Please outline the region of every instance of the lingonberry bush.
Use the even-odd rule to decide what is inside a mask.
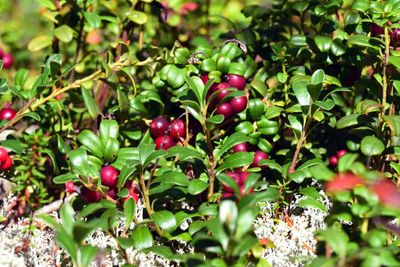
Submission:
[[[12,193],[17,197],[1,220],[5,225],[14,223],[21,217],[40,219],[55,230],[57,243],[68,253],[70,264],[88,267],[101,251],[85,240],[94,231],[101,231],[117,242],[116,251],[121,257],[120,265],[131,266],[135,264],[129,255],[133,249],[162,256],[177,265],[196,266],[271,266],[263,251],[274,246],[272,241],[257,238],[253,228],[254,221],[264,212],[262,204],[271,203],[275,221],[290,221],[291,214],[307,207],[327,213],[325,228],[314,233],[318,243],[313,253],[316,257],[305,264],[313,266],[399,266],[400,166],[400,117],[398,113],[400,90],[400,1],[357,0],[259,1],[245,5],[235,1],[98,1],[59,1],[37,0],[37,4],[20,0],[21,12],[32,12],[42,17],[25,28],[17,21],[11,3],[0,4],[1,15],[15,24],[0,30],[0,56],[2,68],[0,84],[3,105],[0,111],[0,168],[3,179],[13,184]],[[302,196],[299,210],[292,209],[293,197]],[[321,198],[320,189],[329,195],[330,205]],[[178,251],[176,243],[184,246],[185,255]],[[46,214],[57,210],[57,216]]]

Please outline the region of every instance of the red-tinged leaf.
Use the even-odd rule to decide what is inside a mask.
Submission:
[[[378,197],[380,202],[383,204],[394,207],[395,208],[400,208],[400,189],[392,182],[388,180],[381,180],[379,181],[378,181],[372,185],[372,190]]]
[[[337,174],[333,179],[325,184],[325,187],[328,192],[335,192],[339,191],[350,190],[359,185],[361,185],[365,184],[365,180],[362,178],[353,174],[349,173],[340,173],[342,174]]]

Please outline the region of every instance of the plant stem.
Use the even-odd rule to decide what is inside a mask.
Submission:
[[[291,165],[288,172],[291,173],[292,173],[296,170],[295,169],[300,151],[304,142],[306,138],[306,133],[307,127],[306,127],[308,123],[306,118],[306,123],[302,130],[301,135],[296,146],[296,148],[292,161]]]
[[[388,27],[385,26],[384,30],[385,46],[384,62],[383,66],[382,91],[382,109],[381,116],[385,115],[385,110],[387,99],[388,80],[387,73],[387,67],[389,63],[390,49],[390,36],[388,31]]]

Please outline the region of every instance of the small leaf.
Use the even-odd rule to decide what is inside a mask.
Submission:
[[[173,213],[169,211],[165,210],[161,210],[163,211],[159,211],[152,214],[151,215],[152,220],[162,229],[165,231],[170,232],[174,231],[176,228],[176,220]]]
[[[139,24],[141,25],[146,23],[148,19],[147,15],[143,12],[142,12],[135,10],[130,10],[127,16],[128,19],[137,24]]]
[[[249,140],[249,138],[247,136],[240,132],[236,132],[228,137],[228,138],[222,145],[219,150],[215,153],[216,159],[219,159],[221,156],[235,145],[241,143],[248,142]]]
[[[40,121],[40,116],[35,112],[27,112],[29,113],[24,113],[23,116],[26,117],[24,116],[30,117],[36,120],[36,121]]]
[[[384,143],[374,136],[367,136],[363,138],[361,142],[361,150],[364,155],[371,156],[381,155],[385,149]]]
[[[250,165],[253,162],[254,158],[254,154],[247,152],[238,152],[228,156],[224,161],[222,165],[217,168],[216,172],[219,173],[227,169],[233,169],[241,167]]]
[[[32,51],[30,52],[35,52],[40,50],[51,45],[52,43],[52,38],[48,36],[40,36],[31,40],[28,44],[28,50]]]
[[[208,183],[205,182],[201,180],[197,179],[190,181],[187,190],[188,188],[188,193],[192,195],[197,195],[204,191],[208,186]]]
[[[128,229],[136,213],[136,205],[134,199],[130,198],[124,202],[124,206],[125,224],[125,228]]]
[[[65,43],[67,43],[71,41],[73,37],[73,30],[68,26],[64,24],[54,30],[54,35],[61,41]]]
[[[89,112],[90,116],[94,119],[98,116],[97,115],[101,113],[101,112],[97,104],[92,96],[91,91],[90,89],[84,89],[82,86],[82,95],[85,105]]]

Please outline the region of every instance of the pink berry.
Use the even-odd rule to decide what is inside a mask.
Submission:
[[[171,136],[159,136],[155,141],[156,147],[158,150],[161,149],[161,145],[163,150],[167,150],[171,147],[175,146],[177,144]]]
[[[265,164],[264,166],[260,166],[259,163],[261,160],[268,159],[269,155],[266,153],[262,151],[259,150],[255,152],[253,163],[250,165],[253,167],[257,167],[266,168]]]
[[[240,180],[240,175],[235,172],[229,172],[225,173],[225,174],[230,177],[238,184]],[[226,185],[223,185],[224,192],[228,192],[232,193],[234,192],[232,188]]]
[[[89,203],[97,202],[101,200],[102,199],[102,195],[101,193],[97,191],[93,191],[87,188],[82,188],[81,193],[82,196],[85,201]]]
[[[71,181],[67,181],[69,182],[65,183],[65,187],[67,192],[70,193],[71,193],[75,192],[76,188],[76,185]]]
[[[205,84],[206,84],[209,79],[208,77],[208,73],[205,73],[201,75],[200,78],[205,86]]]
[[[165,117],[160,116],[153,119],[150,125],[150,132],[153,138],[158,138],[156,137],[164,136],[169,126],[169,122],[168,121]]]
[[[186,127],[184,121],[180,119],[178,119],[171,122],[172,127],[170,132],[170,136],[175,139],[184,138],[186,137]]]
[[[248,150],[248,144],[246,143],[240,143],[236,145],[232,148],[234,152],[247,152]]]
[[[334,156],[329,157],[329,164],[334,167],[335,166],[338,164],[338,159],[336,155],[332,155]]]
[[[226,119],[230,118],[233,114],[233,110],[231,105],[228,103],[223,103],[217,108],[216,113],[216,114],[220,114],[224,116],[225,120]]]
[[[348,152],[346,151],[348,150],[343,149],[338,151],[337,151],[336,155],[338,159],[339,159]]]
[[[229,74],[228,82],[231,86],[236,88],[240,90],[244,89],[244,88],[246,85],[246,80],[243,76],[234,74]]]
[[[239,96],[241,97],[236,97],[231,99],[230,102],[230,103],[232,107],[234,112],[238,113],[246,109],[247,105],[247,97],[243,96]]]
[[[7,156],[5,160],[5,161],[0,164],[0,170],[7,170],[11,168],[13,164],[13,162],[11,158],[12,157]]]
[[[0,121],[3,120],[10,120],[14,118],[17,112],[14,109],[10,108],[2,108],[0,111]]]
[[[4,53],[2,58],[3,62],[3,68],[6,69],[10,68],[13,64],[14,60],[12,55],[8,53]]]

